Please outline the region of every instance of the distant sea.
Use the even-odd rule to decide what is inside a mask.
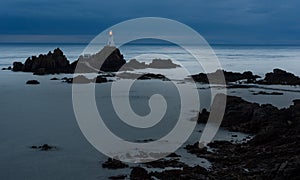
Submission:
[[[249,70],[262,76],[267,72],[269,72],[275,68],[281,68],[295,74],[300,75],[300,46],[276,45],[212,45],[212,47],[218,57],[223,69],[230,71],[236,71],[240,72]],[[71,62],[77,60],[78,56],[82,54],[87,44],[0,44],[0,68],[4,67],[11,66],[14,61],[19,61],[24,62],[29,57],[34,55],[45,54],[53,50],[58,47],[61,48],[67,57]],[[120,47],[121,52],[127,61],[134,58],[138,59],[140,61],[144,61],[148,62],[155,58],[161,58],[165,59],[169,58],[177,61],[181,63],[192,73],[197,73],[202,71],[194,66],[195,60],[191,55],[177,46],[173,45],[159,44],[144,44],[142,45],[130,44]],[[192,46],[191,46],[191,48],[197,48]],[[102,48],[100,45],[99,50]]]

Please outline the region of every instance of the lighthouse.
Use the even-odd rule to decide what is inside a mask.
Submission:
[[[109,36],[107,46],[109,46],[114,47],[115,45],[114,41],[113,34],[112,30],[109,31]]]

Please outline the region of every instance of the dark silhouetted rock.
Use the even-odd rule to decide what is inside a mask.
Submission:
[[[54,146],[51,146],[47,144],[44,144],[40,146],[33,146],[29,147],[32,149],[36,149],[42,151],[47,151],[54,150],[58,149]]]
[[[226,141],[213,141],[207,145],[215,150],[208,152],[198,147],[197,143],[193,145],[187,145],[186,148],[190,154],[192,153],[211,162],[213,171],[207,175],[213,179],[220,177],[223,179],[296,179],[300,177],[299,169],[300,165],[300,104],[300,100],[293,100],[294,104],[287,108],[279,109],[269,104],[263,105],[248,102],[238,97],[228,96],[227,100],[227,104],[223,120],[221,126],[236,131],[251,133],[255,135],[253,138],[241,144],[236,144]],[[206,122],[207,111],[204,111],[199,114],[199,122]]]
[[[138,77],[137,79],[140,80],[146,80],[155,79],[159,79],[164,81],[168,81],[170,80],[163,75],[159,74],[147,73],[148,74],[144,74]]]
[[[148,68],[148,65],[144,62],[140,62],[135,59],[133,59],[131,60],[125,64],[122,68],[122,70],[130,70],[139,69],[143,69]]]
[[[173,157],[171,158],[181,157],[181,156],[175,153],[172,153],[167,156],[168,157]]]
[[[40,84],[37,80],[29,80],[25,83],[31,85],[35,85]]]
[[[13,71],[33,72],[36,75],[41,75],[59,73],[71,73],[74,71],[70,66],[70,64],[63,52],[58,48],[53,51],[53,52],[54,53],[50,52],[47,54],[40,54],[38,57],[34,56],[27,58],[27,59],[24,64],[20,62],[14,62],[13,65]]]
[[[171,59],[164,60],[166,59],[153,59],[151,63],[149,64],[144,63],[146,62],[140,62],[135,59],[132,59],[123,66],[121,70],[126,70],[143,69],[149,68],[160,69],[169,69],[173,68],[180,67],[180,65],[174,64]]]
[[[283,93],[279,92],[269,92],[271,93],[263,91],[258,91],[260,92],[251,93],[254,95],[283,95]]]
[[[102,76],[96,76],[98,77],[94,78],[93,82],[98,83],[105,83],[110,81],[106,80],[108,79]]]
[[[171,61],[173,60],[167,59],[168,60],[158,59],[153,59],[151,63],[149,64],[148,68],[163,69],[168,69],[173,68],[180,67],[180,65],[175,64]]]
[[[88,57],[80,56],[78,61],[75,63],[80,63],[78,64],[77,65],[77,72],[97,72],[100,70],[106,72],[117,72],[126,62],[123,56],[118,48],[111,46],[105,46],[102,50],[95,54]]]
[[[24,66],[22,62],[14,62],[13,65],[13,69],[11,70],[16,71],[22,71]]]
[[[11,66],[10,66],[6,68],[2,68],[2,70],[12,70]]]
[[[257,83],[262,84],[272,84],[289,85],[300,85],[300,78],[297,76],[296,76],[293,74],[280,69],[274,69],[273,72],[267,73],[265,76],[264,80],[262,80]]]
[[[235,82],[243,80],[246,80],[247,83],[255,83],[257,78],[259,78],[261,77],[257,75],[253,75],[253,73],[249,71],[243,72],[245,73],[232,72],[228,72],[224,70],[217,70],[216,72],[210,73],[204,74],[206,73],[201,73],[194,75],[191,76],[191,77],[195,82],[208,83],[214,84],[215,83],[217,84],[222,83],[222,77],[224,77],[226,82],[227,83],[231,82]],[[209,82],[209,78],[210,80],[212,82]]]
[[[116,175],[118,176],[113,176],[109,177],[109,179],[116,180],[122,180],[127,178],[127,175]]]
[[[53,78],[49,79],[55,81],[57,80],[61,80],[60,79],[55,77]]]
[[[82,75],[79,75],[73,78],[68,78],[64,79],[63,77],[64,81],[65,82],[70,83],[83,84],[87,84],[91,82],[91,80]]]
[[[102,164],[102,168],[113,169],[121,169],[129,167],[128,165],[118,160],[110,158],[108,158],[108,160]]]
[[[141,167],[133,167],[130,175],[130,179],[133,180],[139,180],[141,179],[146,180],[150,180],[151,178],[152,177],[148,174],[147,170]]]

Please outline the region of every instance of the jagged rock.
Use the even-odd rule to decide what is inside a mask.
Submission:
[[[29,80],[25,83],[31,85],[36,85],[41,83],[36,80]]]
[[[206,152],[199,148],[197,143],[193,145],[187,145],[186,148],[189,153],[195,154],[199,157],[207,159],[213,164],[211,173],[207,176],[213,179],[220,177],[223,179],[278,179],[296,179],[300,177],[299,169],[300,165],[300,100],[294,100],[294,104],[287,108],[279,109],[269,104],[265,105],[259,105],[255,103],[251,103],[244,100],[242,98],[229,96],[225,113],[221,126],[225,127],[229,129],[244,132],[251,133],[255,135],[252,139],[241,144],[236,144],[226,141],[213,141],[207,145],[215,151]],[[207,111],[203,111],[200,115],[201,122],[205,122],[205,117],[208,117]]]
[[[118,160],[110,158],[108,158],[108,160],[102,164],[102,168],[113,169],[121,169],[129,167],[128,165]]]
[[[140,80],[146,80],[155,79],[159,79],[164,81],[168,81],[170,80],[163,75],[159,74],[147,73],[148,74],[144,74],[138,77],[137,79]]]
[[[89,57],[80,56],[77,62],[78,63],[80,63],[78,67],[78,64],[77,67],[79,72],[88,70],[93,72],[97,72],[100,70],[106,72],[117,72],[126,62],[123,56],[118,48],[111,46],[105,46],[101,51]]]
[[[53,81],[59,80],[61,80],[55,77],[50,79],[51,80],[55,80]]]
[[[122,68],[122,70],[130,70],[139,69],[143,69],[148,68],[148,65],[144,62],[140,62],[135,59],[133,59],[131,60],[125,64]]]
[[[180,65],[175,64],[171,61],[173,60],[167,59],[168,60],[157,59],[153,59],[151,63],[149,64],[148,68],[163,69],[168,69],[173,68],[180,67]]]
[[[200,73],[195,75],[191,75],[191,78],[196,82],[216,84],[223,83],[222,81],[222,77],[224,77],[226,83],[232,82],[236,82],[242,80],[246,80],[247,83],[252,83],[256,82],[256,79],[261,77],[257,75],[253,75],[253,73],[249,71],[243,72],[245,73],[232,72],[228,72],[224,70],[217,70],[216,72],[210,73],[204,74],[206,73]],[[209,82],[209,78],[210,80],[212,82]]]
[[[53,51],[53,52],[54,53],[50,52],[47,54],[40,54],[38,57],[34,56],[27,58],[27,59],[24,64],[20,62],[14,62],[13,65],[13,71],[33,72],[36,75],[41,75],[59,73],[71,73],[74,71],[70,68],[70,64],[63,52],[58,48]]]
[[[180,67],[180,65],[174,64],[171,59],[164,60],[166,59],[153,59],[151,63],[149,64],[144,63],[146,62],[140,62],[135,59],[132,59],[123,66],[121,70],[126,70],[143,69],[149,68],[160,69],[169,69],[173,68]]]
[[[290,85],[300,85],[300,77],[296,76],[293,74],[280,69],[274,69],[273,72],[267,73],[265,76],[264,80],[262,80],[257,83],[261,84],[273,84]]]

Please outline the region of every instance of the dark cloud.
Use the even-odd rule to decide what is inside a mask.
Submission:
[[[194,28],[206,37],[210,42],[217,43],[290,43],[300,43],[300,29],[299,25],[300,12],[297,7],[300,7],[300,1],[294,0],[281,1],[281,0],[211,0],[166,0],[162,1],[144,0],[125,0],[121,1],[113,0],[102,1],[98,0],[89,0],[85,1],[79,0],[1,0],[0,13],[0,34],[59,34],[68,35],[81,34],[94,35],[100,32],[104,29],[119,22],[132,18],[151,16],[170,18],[180,21]]]

